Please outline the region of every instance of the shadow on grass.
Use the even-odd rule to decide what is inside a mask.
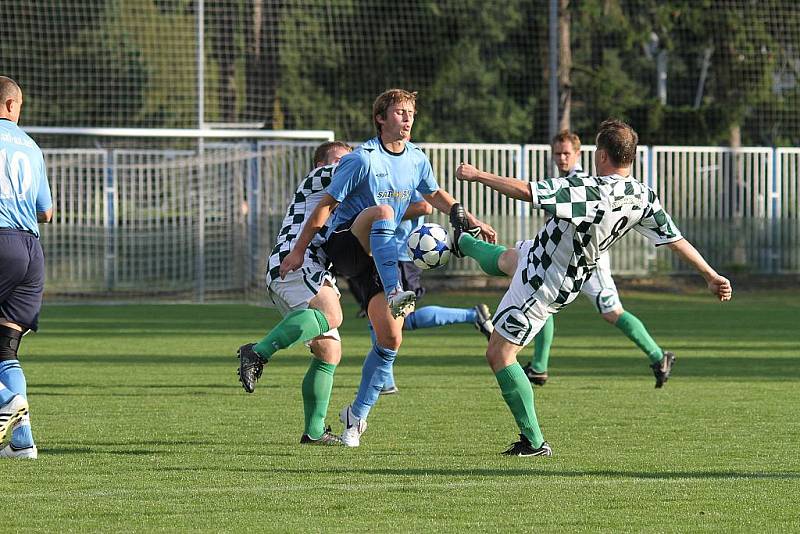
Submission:
[[[767,473],[732,471],[683,471],[653,472],[610,470],[590,470],[568,471],[533,468],[485,469],[435,469],[413,468],[325,468],[323,473],[337,475],[359,475],[386,477],[427,477],[431,476],[458,477],[469,477],[538,476],[554,478],[562,477],[567,478],[601,477],[610,478],[672,480],[677,479],[699,479],[722,480],[736,479],[759,480],[791,480],[800,479],[800,473],[788,472]],[[160,470],[169,471],[205,471],[282,473],[298,475],[307,475],[320,476],[319,469],[298,469],[273,467],[267,468],[251,468],[245,467],[233,469],[206,467],[161,467]],[[528,459],[521,459],[520,462],[532,462]]]
[[[693,356],[682,357],[679,351],[673,377],[700,377],[791,380],[800,379],[800,357],[774,356],[759,357],[729,356],[725,357]],[[649,363],[645,357],[598,356],[573,356],[553,357],[550,372],[562,376],[639,376],[650,373]],[[235,361],[231,365],[231,358],[204,357],[199,360],[191,355],[161,354],[146,355],[136,354],[122,354],[113,356],[81,355],[41,355],[30,358],[37,363],[90,363],[94,365],[151,365],[203,363],[215,362],[229,364],[232,374],[235,370]],[[477,372],[488,372],[483,356],[438,355],[425,358],[413,353],[398,358],[399,364],[417,367],[446,367],[448,375],[472,375]],[[309,358],[293,355],[276,361],[276,365],[287,368],[295,367],[306,370]],[[360,357],[347,356],[339,367],[361,367],[364,360]],[[220,384],[175,385],[154,385],[165,389],[174,387],[193,388],[219,387]],[[528,355],[522,354],[519,359],[524,362]],[[715,349],[704,347],[703,351],[710,352]]]

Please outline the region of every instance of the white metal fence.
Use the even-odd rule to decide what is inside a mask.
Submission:
[[[45,151],[56,211],[54,224],[44,226],[42,240],[47,256],[48,290],[51,294],[97,298],[162,298],[200,301],[213,298],[263,300],[263,278],[266,258],[297,182],[309,170],[318,141],[254,141],[206,144],[201,150],[51,149]],[[684,234],[719,268],[764,273],[800,272],[800,149],[672,147],[640,147],[634,175],[655,189]],[[460,161],[468,161],[493,173],[528,180],[552,176],[548,145],[420,144],[429,157],[440,184],[475,213],[495,227],[506,245],[533,235],[545,219],[525,203],[509,199],[474,184],[455,181],[454,171]],[[685,269],[667,254],[657,253],[640,235],[632,233],[611,251],[614,272],[641,275],[654,271],[669,272]],[[457,259],[440,274],[455,275],[479,273],[472,262]],[[583,168],[593,171],[593,146],[583,147]],[[433,220],[446,224],[444,215],[434,215]]]

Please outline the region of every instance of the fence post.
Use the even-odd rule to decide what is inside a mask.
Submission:
[[[105,151],[104,158],[104,212],[103,217],[105,248],[104,275],[105,287],[107,291],[113,291],[115,287],[116,277],[116,197],[116,175],[114,167],[115,163],[115,150]]]
[[[249,244],[248,281],[247,279],[248,288],[252,286],[254,282],[257,283],[256,279],[258,267],[258,260],[260,252],[261,199],[260,176],[261,160],[260,162],[261,148],[258,142],[253,142],[251,146],[254,156],[251,160],[248,166],[247,192],[248,212],[248,228]]]

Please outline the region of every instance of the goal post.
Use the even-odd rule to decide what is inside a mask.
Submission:
[[[293,190],[286,184],[294,184],[312,167],[315,147],[334,138],[333,131],[204,130],[30,127],[24,129],[42,145],[54,198],[55,224],[42,226],[42,241],[46,252],[48,273],[47,291],[50,298],[114,301],[159,300],[200,302],[218,300],[263,302],[266,256]]]

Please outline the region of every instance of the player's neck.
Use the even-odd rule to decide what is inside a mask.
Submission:
[[[382,134],[379,138],[384,149],[388,152],[392,154],[399,155],[404,151],[407,140],[403,138],[386,139]]]

